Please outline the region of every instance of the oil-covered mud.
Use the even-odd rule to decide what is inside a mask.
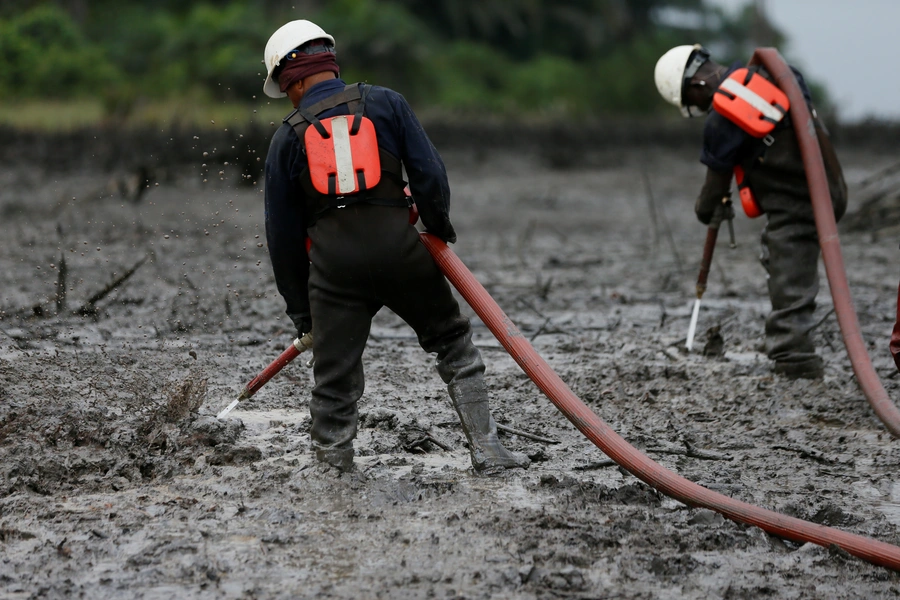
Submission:
[[[472,473],[461,429],[432,363],[403,322],[385,309],[376,316],[364,359],[367,374],[355,471],[342,475],[310,460],[308,431],[311,376],[304,354],[222,422],[214,415],[290,343],[293,333],[275,288],[265,247],[262,195],[257,186],[237,185],[242,174],[230,164],[201,168],[199,162],[151,178],[142,193],[101,169],[69,173],[24,164],[0,169],[0,598],[885,598],[900,595],[900,576],[834,549],[796,544],[667,498],[616,466],[566,420],[527,378],[467,306],[487,368],[496,421],[545,441],[501,433],[505,444],[532,457],[531,468],[485,479]],[[738,217],[736,250],[720,238],[693,353],[683,349],[705,231],[691,211],[703,173],[694,153],[647,148],[579,155],[576,161],[539,152],[446,152],[459,242],[453,248],[554,370],[613,429],[667,468],[720,493],[791,515],[900,545],[900,444],[885,432],[857,386],[836,324],[824,275],[815,337],[827,366],[824,381],[794,381],[775,376],[760,349],[768,306],[764,273],[757,259],[760,222]],[[893,322],[898,278],[896,239],[855,231],[841,233],[849,281],[873,361],[893,399],[900,397],[886,342]],[[899,157],[855,151],[843,154],[851,190]]]

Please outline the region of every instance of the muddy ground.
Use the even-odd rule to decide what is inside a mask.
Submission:
[[[151,177],[151,187],[138,195],[126,175],[99,168],[61,171],[20,162],[0,170],[0,598],[886,598],[900,595],[899,574],[819,546],[795,544],[667,498],[614,465],[575,429],[532,384],[467,306],[487,365],[492,405],[499,423],[549,439],[551,443],[502,434],[507,445],[532,457],[531,469],[488,479],[473,475],[460,427],[438,376],[408,327],[386,310],[376,315],[365,357],[367,375],[355,472],[343,475],[311,462],[308,435],[311,371],[298,359],[222,423],[213,416],[293,339],[265,252],[262,193],[230,165],[202,166],[196,161]],[[555,153],[451,149],[444,152],[454,192],[455,251],[572,390],[628,441],[677,473],[736,499],[900,545],[900,444],[886,433],[856,385],[823,282],[815,336],[827,365],[825,381],[795,382],[774,375],[760,348],[768,302],[763,271],[757,260],[760,223],[738,216],[736,250],[720,242],[700,318],[698,345],[690,354],[683,349],[705,230],[690,210],[703,173],[695,151],[643,146],[620,151],[579,151],[575,162]],[[886,347],[895,312],[898,254],[896,237],[844,231],[841,237],[853,295],[873,361],[892,397],[900,400],[900,386]],[[852,148],[841,150],[852,191],[900,155]],[[721,332],[724,355],[703,355],[709,329]]]

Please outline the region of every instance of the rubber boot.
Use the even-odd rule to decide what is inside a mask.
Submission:
[[[329,465],[336,468],[342,472],[346,472],[351,470],[353,466],[353,461],[355,452],[353,447],[317,447],[314,443],[314,450],[315,456],[318,461]]]
[[[459,416],[462,427],[468,441],[472,464],[475,471],[481,474],[495,474],[510,468],[527,468],[531,461],[524,455],[507,450],[501,443],[497,434],[496,424],[490,413],[485,385],[480,375],[451,383],[448,387],[452,402]]]

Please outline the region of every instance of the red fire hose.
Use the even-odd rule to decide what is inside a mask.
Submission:
[[[522,334],[450,248],[438,238],[423,232],[419,237],[439,267],[511,356],[559,410],[590,440],[608,456],[639,479],[665,494],[691,506],[711,509],[735,521],[759,527],[771,534],[798,542],[809,542],[828,547],[834,545],[868,562],[900,571],[900,547],[784,515],[745,503],[704,488],[659,465],[625,441],[582,402],[536,352]],[[877,414],[895,436],[900,437],[900,413],[890,401],[869,360],[849,294],[823,163],[811,117],[792,72],[775,49],[758,49],[752,60],[761,62],[791,99],[791,113],[807,172],[817,228],[839,323],[853,368],[863,390]],[[282,363],[280,356],[269,377],[297,355],[293,354]]]
[[[858,319],[852,303],[840,246],[826,174],[813,120],[794,74],[775,48],[759,48],[754,54],[750,64],[761,63],[773,77],[777,86],[788,95],[790,102],[790,113],[800,148],[812,200],[815,221],[827,276],[840,329],[853,369],[862,390],[878,417],[895,437],[900,437],[900,412],[891,401],[873,367],[861,335]]]
[[[707,508],[720,513],[735,521],[757,526],[777,536],[799,542],[810,542],[827,547],[836,545],[848,552],[869,562],[900,571],[900,547],[787,516],[751,505],[711,491],[660,466],[629,444],[598,417],[578,398],[538,354],[518,329],[450,248],[433,234],[421,233],[420,239],[445,275],[517,363],[559,410],[590,440],[608,456],[631,473],[656,489],[688,505]]]

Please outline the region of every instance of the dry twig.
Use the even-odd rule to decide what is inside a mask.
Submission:
[[[646,448],[644,452],[655,454],[662,454],[681,455],[693,458],[708,460],[715,460],[730,461],[734,459],[731,455],[721,454],[695,448],[686,442],[684,449],[678,448],[666,447]]]
[[[558,441],[542,437],[516,429],[497,423],[497,429],[510,434],[540,442],[550,444],[555,444],[559,443]]]
[[[658,240],[658,227],[656,223],[657,215],[661,219],[665,230],[666,236],[670,246],[671,252],[676,261],[678,272],[683,274],[684,270],[684,263],[679,252],[670,226],[664,215],[657,210],[656,200],[651,188],[649,177],[643,168],[641,172],[644,183],[647,197],[650,208],[654,229],[655,246],[657,245],[656,240]]]
[[[595,470],[608,467],[617,466],[616,462],[612,460],[603,460],[599,461],[590,463],[583,465],[573,467],[573,470],[582,471]]]
[[[65,310],[66,302],[67,269],[67,265],[65,260],[65,256],[61,253],[60,257],[58,275],[56,289],[56,310],[58,314]]]
[[[149,258],[149,254],[143,257],[133,266],[121,275],[108,284],[102,289],[90,297],[75,313],[85,315],[94,314],[96,311],[95,304],[104,298],[110,293],[130,278],[145,261]]]

